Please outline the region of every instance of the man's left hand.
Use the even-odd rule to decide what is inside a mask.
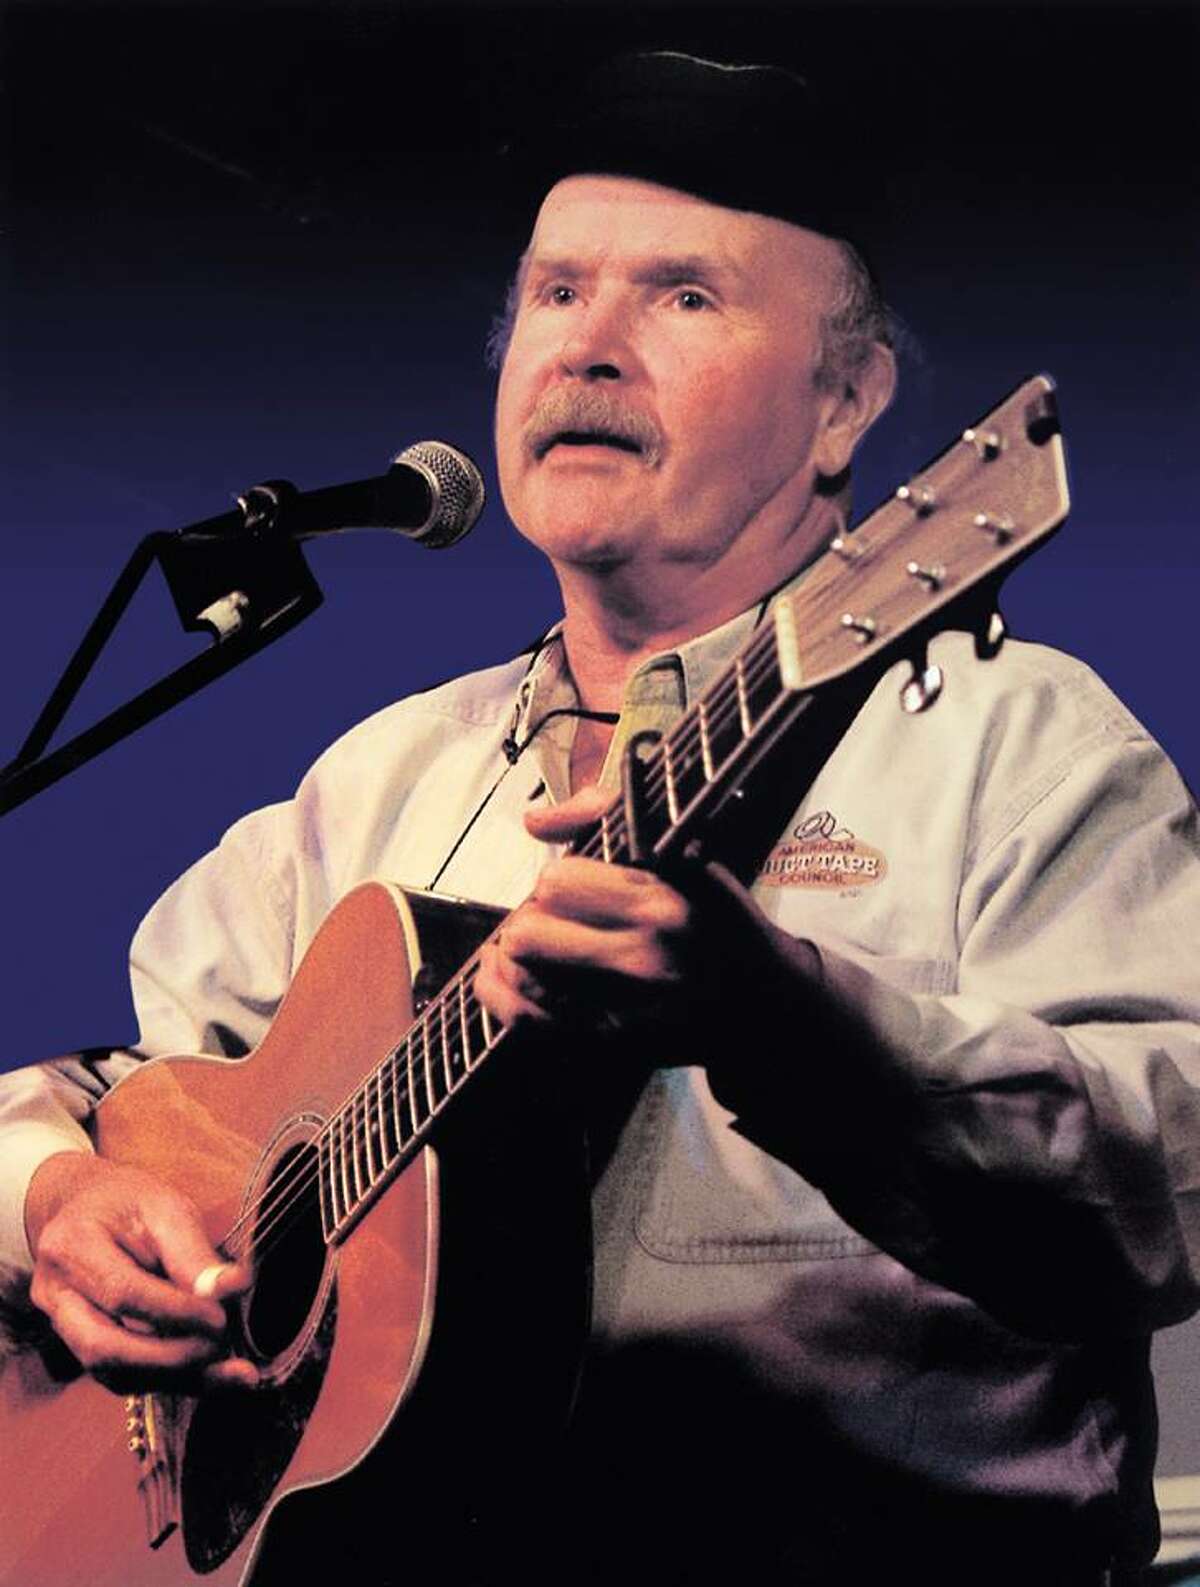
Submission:
[[[820,974],[819,959],[812,945],[775,927],[736,880],[719,866],[699,864],[666,880],[650,870],[610,864],[569,854],[546,866],[530,898],[509,917],[498,936],[482,950],[475,992],[492,1015],[505,1025],[552,1021],[595,1027],[607,1023],[652,1020],[657,1030],[675,1029],[692,1048],[713,1038],[724,1017],[760,990],[778,997],[781,981],[800,995]],[[593,825],[612,798],[588,787],[561,805],[526,813],[527,830],[546,843],[568,843]]]

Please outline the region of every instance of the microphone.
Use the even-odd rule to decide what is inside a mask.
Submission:
[[[396,457],[385,475],[300,493],[289,481],[275,480],[256,485],[237,497],[240,511],[209,519],[182,532],[189,540],[251,535],[258,539],[279,538],[300,540],[359,527],[396,530],[431,550],[451,546],[471,531],[482,509],[485,494],[482,476],[472,460],[456,448],[442,441],[422,441],[408,447]]]

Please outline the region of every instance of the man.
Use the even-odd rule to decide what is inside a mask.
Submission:
[[[475,990],[497,1020],[544,1030],[601,1025],[653,1056],[655,1071],[630,1108],[611,1107],[595,1198],[596,1285],[592,1351],[558,1481],[521,1516],[528,1557],[485,1555],[460,1579],[860,1582],[895,1564],[924,1581],[1098,1583],[1154,1552],[1148,1333],[1197,1304],[1200,1069],[1192,943],[1200,895],[1191,802],[1157,748],[1085,668],[1018,644],[981,663],[963,634],[935,642],[948,687],[931,712],[902,716],[891,674],[875,688],[782,831],[762,834],[762,856],[817,829],[883,859],[869,883],[841,889],[770,885],[770,863],[750,894],[714,865],[669,876],[546,851],[585,832],[609,799],[631,734],[666,727],[747,640],[765,611],[842,527],[851,454],[892,394],[894,363],[859,260],[840,240],[842,192],[827,168],[796,186],[747,153],[815,132],[808,100],[792,79],[667,56],[626,63],[570,129],[515,284],[497,405],[497,453],[508,512],[559,575],[565,617],[532,656],[395,706],[360,726],[319,761],[292,802],[246,819],[157,905],[133,946],[143,1050],[241,1052],[257,1042],[319,920],[352,884],[374,873],[515,909],[482,961]],[[35,1264],[30,1295],[85,1365],[118,1381],[254,1384],[256,1367],[225,1355],[223,1301],[246,1287],[169,1188],[86,1155],[84,1078],[66,1066],[11,1081],[5,1144],[13,1188],[2,1255],[19,1290],[24,1222]]]

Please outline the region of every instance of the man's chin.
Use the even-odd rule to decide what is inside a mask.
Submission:
[[[616,478],[606,469],[545,472],[527,483],[518,500],[509,503],[513,519],[523,536],[553,560],[589,568],[627,560],[655,529],[646,512],[646,489],[644,480],[634,477]]]
[[[599,525],[594,519],[573,520],[557,517],[549,522],[529,528],[519,526],[522,535],[557,565],[595,573],[610,571],[633,559],[641,538],[635,531],[625,528],[614,531],[606,521]]]

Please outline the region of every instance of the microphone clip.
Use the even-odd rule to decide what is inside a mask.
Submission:
[[[288,480],[270,480],[252,486],[235,498],[242,514],[245,533],[252,535],[270,536],[280,530],[289,507],[299,494],[296,486]]]
[[[286,502],[275,487],[288,482],[273,482],[268,486],[255,486],[237,499],[244,515],[245,533],[210,537],[183,532],[156,536],[154,548],[182,626],[188,632],[204,631],[220,643],[248,629],[261,633],[276,626],[287,614],[305,615],[321,604],[322,595],[297,541],[278,532],[279,512]]]

